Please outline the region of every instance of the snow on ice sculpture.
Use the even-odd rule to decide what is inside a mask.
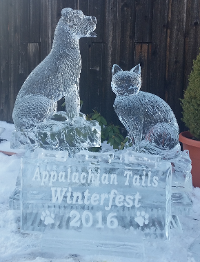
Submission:
[[[12,147],[19,147],[27,144],[31,147],[42,147],[48,149],[59,149],[68,150],[69,147],[85,148],[93,146],[100,146],[100,128],[97,122],[87,122],[83,114],[80,113],[79,80],[81,69],[81,57],[79,47],[79,39],[82,37],[95,37],[96,35],[93,31],[95,30],[97,21],[95,17],[84,15],[82,11],[69,8],[64,8],[61,13],[62,15],[56,27],[52,49],[50,53],[30,74],[22,86],[17,96],[14,107],[13,114],[13,119],[16,129],[13,140]],[[57,101],[65,96],[66,111],[57,113],[56,112]],[[79,133],[81,133],[81,139],[79,139]],[[70,142],[68,140],[70,135]]]
[[[147,152],[156,154],[163,150],[170,150],[176,147],[179,147],[178,139],[179,129],[176,119],[173,112],[167,103],[159,97],[150,93],[140,91],[141,85],[141,68],[139,64],[129,71],[123,71],[119,66],[115,64],[112,69],[112,80],[111,84],[113,92],[117,95],[114,104],[114,109],[120,120],[128,132],[129,137],[132,139],[136,151],[140,151],[143,147]]]

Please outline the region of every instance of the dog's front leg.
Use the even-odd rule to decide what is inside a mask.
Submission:
[[[80,112],[80,99],[79,94],[77,89],[78,88],[74,86],[74,88],[71,88],[69,92],[66,94],[65,95],[65,104],[66,112],[69,118],[71,118],[78,117]]]

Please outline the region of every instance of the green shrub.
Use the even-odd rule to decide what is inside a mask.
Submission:
[[[101,126],[101,142],[107,141],[107,143],[114,147],[112,148],[115,149],[124,149],[124,147],[126,147],[128,140],[128,138],[124,138],[124,136],[122,135],[120,127],[113,124],[107,124],[107,122],[105,118],[99,113],[97,111],[93,110],[93,113],[88,115],[87,116],[87,120],[94,120],[98,121],[100,126]],[[94,149],[93,149],[93,150],[97,151]]]
[[[89,122],[89,120],[94,120],[98,121],[98,122],[101,127],[101,142],[107,141],[107,144],[109,144],[114,147],[112,148],[115,149],[119,149],[121,150],[127,147],[133,146],[131,140],[130,142],[128,137],[124,137],[122,134],[121,129],[119,126],[115,126],[114,124],[107,124],[107,122],[105,118],[99,113],[95,110],[93,110],[93,113],[87,115],[86,118]],[[90,151],[96,152],[100,151],[101,148],[96,148],[92,147],[91,149],[90,147]],[[80,101],[80,107],[82,107],[83,103],[83,101]],[[65,102],[60,106],[65,107]]]
[[[193,68],[191,74],[190,72],[189,80],[189,84],[187,88],[184,93],[184,97],[181,101],[181,103],[183,110],[183,117],[182,119],[185,124],[189,129],[190,133],[197,139],[200,140],[200,53],[197,57],[197,59],[193,61]]]

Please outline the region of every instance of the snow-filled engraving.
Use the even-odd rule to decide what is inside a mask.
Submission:
[[[129,137],[133,140],[136,152],[142,148],[151,153],[161,152],[158,150],[170,150],[174,148],[178,145],[178,138],[179,128],[173,112],[167,103],[159,97],[150,93],[140,91],[141,85],[141,68],[139,64],[129,71],[124,71],[117,65],[113,65],[112,72],[112,89],[116,96],[114,104],[114,108],[120,120],[128,132]]]
[[[45,211],[43,211],[41,215],[41,220],[44,221],[45,226],[46,225],[51,224],[55,223],[54,222],[55,215],[51,213],[47,210]]]
[[[141,228],[143,225],[147,225],[149,222],[149,215],[143,211],[141,212],[137,212],[137,217],[136,215],[135,220],[139,225]]]

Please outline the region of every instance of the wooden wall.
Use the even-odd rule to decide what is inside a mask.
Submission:
[[[142,90],[156,94],[165,100],[172,108],[182,129],[184,128],[181,122],[181,110],[179,98],[183,97],[183,90],[187,87],[188,77],[192,67],[192,61],[199,52],[200,42],[200,1],[194,0],[0,0],[0,120],[12,121],[12,112],[15,99],[19,89],[30,72],[49,52],[51,48],[55,27],[60,17],[61,9],[65,7],[80,9],[86,14],[96,16],[98,21],[96,30],[97,38],[81,38],[80,43],[82,58],[82,70],[80,82],[80,95],[83,102],[82,112],[89,113],[96,108],[110,122],[119,123],[113,108],[113,103],[115,96],[110,87],[111,77],[111,69],[113,64],[119,64],[123,70],[130,70],[136,63],[141,63],[143,81]]]

